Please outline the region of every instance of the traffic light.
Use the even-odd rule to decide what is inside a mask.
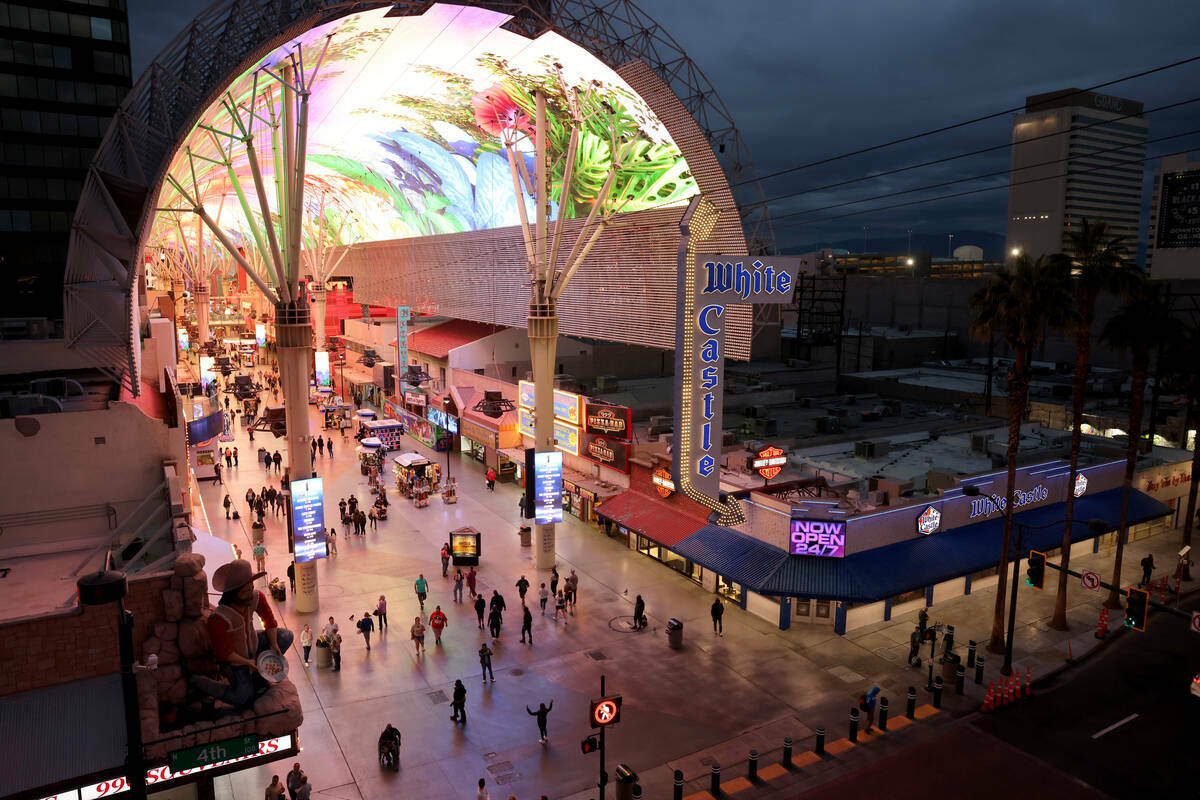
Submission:
[[[1127,591],[1125,610],[1124,626],[1143,632],[1145,629],[1149,606],[1149,596],[1147,591],[1130,586]]]
[[[599,749],[599,741],[597,736],[592,735],[585,738],[581,743],[581,750],[584,755],[586,755],[596,751]]]
[[[1027,585],[1039,590],[1044,590],[1046,562],[1046,556],[1043,552],[1031,550],[1028,558],[1027,577],[1026,581]]]

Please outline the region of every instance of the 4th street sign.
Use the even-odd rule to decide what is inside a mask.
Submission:
[[[204,767],[213,764],[247,756],[259,754],[259,740],[257,735],[249,734],[199,746],[175,751],[168,754],[168,765],[172,773]]]

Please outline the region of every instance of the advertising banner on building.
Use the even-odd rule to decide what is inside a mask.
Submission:
[[[624,441],[629,441],[631,437],[631,410],[626,407],[588,402],[584,403],[584,433],[612,438]]]
[[[535,437],[535,430],[534,415],[532,409],[520,408],[518,412],[518,427],[521,434],[531,437]]]
[[[404,402],[410,405],[421,407],[425,407],[427,403],[426,395],[421,392],[404,391],[403,394]]]
[[[262,323],[255,323],[255,343],[258,348],[265,347],[266,343],[266,326]]]
[[[216,379],[215,372],[215,358],[210,356],[199,356],[199,362],[201,383],[204,391],[207,392],[208,388]]]
[[[294,480],[290,483],[292,516],[294,536],[294,558],[297,563],[305,562],[327,557],[327,545],[323,506],[323,478],[317,478]]]
[[[562,498],[562,453],[555,451],[533,453],[533,474],[535,505],[535,523],[540,524],[559,523],[563,521]]]
[[[524,408],[533,409],[535,406],[535,387],[533,382],[521,380],[518,385],[518,406]]]
[[[1183,172],[1167,173],[1162,176],[1156,247],[1161,248],[1200,248],[1200,169]]]
[[[562,421],[555,419],[553,428],[555,441],[555,445],[558,449],[573,455],[579,455],[580,443],[580,429],[570,425]]]
[[[577,394],[557,389],[553,391],[554,413],[555,417],[577,428],[581,426],[581,415],[582,397]]]
[[[400,306],[396,308],[397,335],[395,364],[394,368],[396,379],[395,393],[399,395],[402,391],[402,382],[408,370],[409,358],[407,346],[407,339],[408,333],[407,328],[411,315],[411,307]]]
[[[315,377],[317,386],[332,386],[332,381],[329,352],[325,351],[317,351],[314,353]]]
[[[629,470],[629,444],[607,436],[600,436],[585,433],[579,455],[588,460],[619,471],[628,474]]]

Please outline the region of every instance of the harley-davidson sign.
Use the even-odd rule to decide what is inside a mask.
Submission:
[[[584,434],[584,446],[580,450],[579,455],[589,460],[625,473],[629,471],[628,459],[629,455],[629,447],[626,443],[615,440],[609,437]]]
[[[626,441],[630,440],[631,428],[631,413],[628,407],[604,405],[589,402],[585,404],[585,432],[599,436],[605,436]]]

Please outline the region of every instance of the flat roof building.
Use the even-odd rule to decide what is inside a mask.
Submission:
[[[1183,279],[1200,277],[1200,162],[1191,161],[1185,153],[1163,157],[1154,177],[1154,201],[1151,207],[1147,244],[1146,269],[1154,279]]]
[[[1127,236],[1134,244],[1139,237],[1143,167],[1148,124],[1142,116],[1142,102],[1073,89],[1027,97],[1025,113],[1017,115],[1013,122],[1009,212],[1006,253],[1021,252],[1034,257],[1068,251],[1068,235],[1084,219],[1107,222],[1111,234]]]

